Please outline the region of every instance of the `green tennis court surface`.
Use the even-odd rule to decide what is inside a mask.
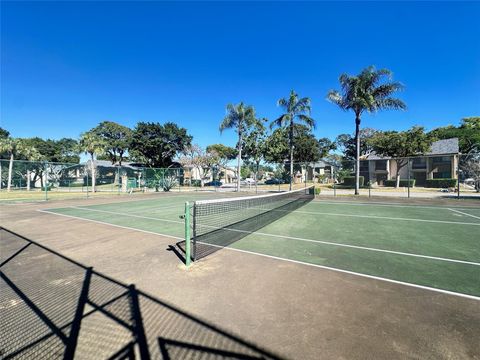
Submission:
[[[256,231],[216,253],[220,257],[222,251],[245,251],[255,254],[276,257],[285,261],[295,261],[314,266],[320,266],[479,297],[480,289],[480,208],[442,207],[409,205],[344,203],[315,200]],[[151,200],[142,200],[87,206],[75,206],[45,210],[51,213],[174,237],[173,243],[184,239],[184,221],[178,217],[184,212],[184,202],[211,198],[212,194],[183,194]]]

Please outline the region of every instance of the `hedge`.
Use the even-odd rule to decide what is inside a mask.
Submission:
[[[320,195],[321,191],[321,188],[319,187],[315,187],[315,195]]]
[[[411,180],[405,179],[400,179],[399,187],[414,187],[415,185],[415,179],[409,179]],[[391,180],[384,180],[384,186],[389,187],[395,187],[396,185],[397,180],[395,179]],[[409,183],[410,181],[410,185]]]
[[[355,176],[345,176],[343,180],[343,185],[347,186],[351,186],[354,187],[355,185]],[[364,178],[363,176],[359,176],[359,186],[362,187],[364,186]]]
[[[456,187],[457,183],[457,179],[449,178],[440,178],[436,179],[428,179],[427,178],[425,187],[436,188],[449,188]]]

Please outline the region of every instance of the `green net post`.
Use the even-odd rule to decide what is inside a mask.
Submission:
[[[185,211],[184,215],[185,221],[185,258],[186,256],[185,262],[186,266],[189,267],[191,262],[191,253],[190,249],[191,245],[190,232],[190,206],[189,202],[185,202]]]

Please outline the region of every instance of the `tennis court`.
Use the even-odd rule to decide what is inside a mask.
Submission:
[[[480,208],[469,205],[461,206],[433,206],[320,200],[318,198],[294,209],[286,210],[277,218],[261,228],[251,227],[251,231],[241,230],[243,236],[234,241],[225,243],[221,250],[210,256],[222,256],[222,252],[233,251],[249,252],[254,256],[272,257],[283,261],[294,262],[403,283],[471,297],[480,297]],[[183,214],[186,200],[190,202],[232,196],[219,193],[185,193],[153,199],[140,199],[132,201],[81,206],[72,206],[40,210],[53,214],[171,237],[173,242],[184,241],[185,223],[179,216]],[[217,218],[233,216],[226,211],[216,213]],[[208,262],[210,257],[206,257],[199,262]],[[228,198],[225,204],[231,203]]]

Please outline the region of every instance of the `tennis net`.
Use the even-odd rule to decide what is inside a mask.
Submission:
[[[314,197],[314,185],[297,190],[266,195],[195,201],[191,209],[193,244],[192,259],[197,260],[235,242],[284,216],[311,201]]]

